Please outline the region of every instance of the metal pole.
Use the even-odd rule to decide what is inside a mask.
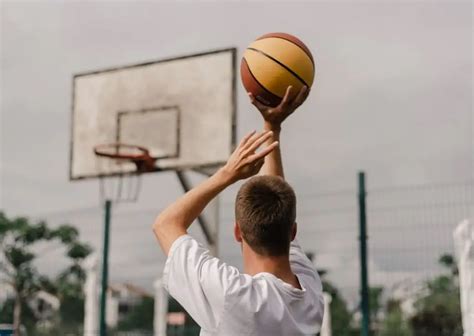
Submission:
[[[360,258],[360,262],[361,270],[360,268],[361,291],[361,305],[362,317],[361,334],[363,336],[370,336],[370,317],[369,294],[367,262],[367,230],[366,207],[366,197],[365,174],[364,172],[359,172],[358,177],[358,184],[359,222]]]
[[[100,314],[100,336],[107,336],[106,315],[106,304],[108,281],[108,266],[109,244],[110,230],[111,208],[112,203],[111,200],[105,200],[104,207],[104,226],[103,255],[103,259],[101,289]]]

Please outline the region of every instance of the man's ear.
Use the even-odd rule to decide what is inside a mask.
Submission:
[[[295,239],[297,232],[297,223],[295,222],[292,227],[291,237],[291,241],[293,241]]]
[[[239,224],[236,221],[234,224],[234,237],[237,242],[241,243],[242,241],[242,237]]]

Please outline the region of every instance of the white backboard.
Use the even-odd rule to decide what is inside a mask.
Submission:
[[[70,175],[71,180],[121,174],[134,173],[136,169],[133,164],[111,164],[104,166],[98,165],[93,149],[97,145],[119,142],[147,147],[153,157],[167,157],[156,161],[156,171],[171,169],[203,169],[217,166],[226,162],[235,144],[236,104],[236,49],[226,49],[192,55],[99,71],[75,75],[73,81],[73,94],[71,132]]]

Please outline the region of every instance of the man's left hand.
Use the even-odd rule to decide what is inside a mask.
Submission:
[[[222,169],[228,177],[231,183],[253,176],[259,172],[264,162],[264,157],[272,151],[278,146],[277,140],[266,147],[259,152],[256,152],[259,147],[263,145],[266,141],[272,137],[273,133],[270,131],[264,131],[257,133],[254,131],[245,136],[241,141],[239,145],[232,154],[226,164]]]

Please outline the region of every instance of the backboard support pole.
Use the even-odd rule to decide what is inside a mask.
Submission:
[[[369,292],[368,269],[367,262],[368,258],[367,247],[367,238],[368,240],[367,229],[366,204],[366,187],[365,172],[359,172],[358,177],[358,185],[359,223],[359,237],[360,245],[359,243],[360,255],[360,270],[361,292],[360,291],[361,299],[361,310],[362,314],[361,329],[361,336],[370,336],[370,315]]]
[[[111,213],[112,201],[107,199],[104,203],[104,220],[103,255],[101,287],[100,314],[100,336],[107,336],[106,313],[106,305],[108,282],[108,265],[109,249],[110,231]]]
[[[198,216],[198,222],[202,230],[208,244],[208,245],[213,246],[216,244],[216,240],[214,236],[212,234],[210,230],[210,226],[203,214],[202,214]],[[176,171],[177,176],[182,186],[184,191],[186,192],[191,191],[192,187],[191,183],[188,178],[183,171]]]

